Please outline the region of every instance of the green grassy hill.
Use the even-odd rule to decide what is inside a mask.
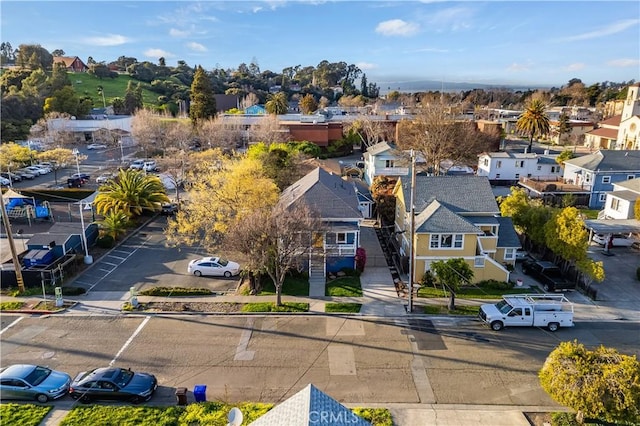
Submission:
[[[103,101],[102,97],[98,92],[98,86],[102,86],[104,91],[104,96],[107,106],[111,104],[111,100],[117,97],[124,98],[127,86],[129,81],[133,81],[134,88],[139,81],[133,79],[128,75],[120,75],[114,79],[105,78],[101,80],[94,76],[87,73],[69,73],[69,77],[76,93],[86,95],[93,98],[94,106],[98,108],[103,106]],[[143,93],[143,104],[157,104],[158,94],[148,90],[149,84],[141,82]]]

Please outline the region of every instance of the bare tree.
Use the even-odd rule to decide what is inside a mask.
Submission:
[[[255,93],[251,92],[250,91],[242,100],[240,106],[243,110],[254,105],[256,105],[259,103],[259,99],[257,95]]]
[[[136,142],[143,150],[146,157],[155,150],[164,150],[167,141],[166,128],[167,127],[163,120],[167,120],[167,117],[160,116],[147,109],[138,109],[132,119],[131,124],[131,133]]]
[[[242,221],[236,221],[225,235],[225,245],[245,254],[250,259],[248,267],[253,274],[265,273],[273,280],[276,291],[276,305],[280,306],[282,302],[281,298],[284,281],[288,273],[302,265],[308,257],[308,254],[312,247],[312,233],[321,231],[321,222],[307,205],[301,202],[287,207],[284,203],[280,203],[271,210],[256,210],[249,215],[244,217]]]
[[[287,142],[291,139],[288,131],[285,127],[281,125],[278,119],[275,115],[269,115],[261,119],[258,123],[251,126],[248,131],[250,142],[263,142],[268,145],[272,143]]]
[[[224,150],[232,150],[243,145],[244,137],[245,132],[241,117],[230,116],[224,117],[218,117],[209,119],[203,122],[198,132],[202,145],[207,148],[220,148]]]
[[[394,140],[393,127],[384,121],[367,116],[359,116],[359,118],[343,128],[343,132],[347,134],[351,131],[355,131],[359,135],[364,146],[367,148],[381,142]]]
[[[53,147],[71,148],[79,141],[70,124],[71,116],[65,113],[52,112],[39,119],[37,123],[31,127],[29,138],[35,140],[41,140]]]

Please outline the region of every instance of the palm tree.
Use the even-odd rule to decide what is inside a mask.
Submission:
[[[288,110],[288,101],[287,96],[285,92],[279,92],[274,95],[270,95],[270,99],[266,102],[265,107],[268,113],[277,115],[281,114],[285,114]]]
[[[546,106],[540,99],[533,99],[518,119],[516,126],[517,130],[521,131],[529,135],[529,144],[527,152],[531,152],[534,137],[544,135],[549,133],[550,127],[549,119],[545,112]]]
[[[100,214],[106,214],[110,212],[123,212],[129,217],[140,215],[144,210],[159,211],[163,202],[169,202],[166,191],[159,177],[152,175],[148,175],[143,171],[131,169],[121,170],[116,178],[110,180],[104,185],[100,187],[99,192],[95,199],[96,210]]]
[[[124,232],[130,223],[128,215],[123,212],[110,211],[105,215],[103,220],[98,222],[101,233],[111,236],[115,241],[118,236]]]

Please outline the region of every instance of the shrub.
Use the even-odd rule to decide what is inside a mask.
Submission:
[[[365,420],[369,422],[374,426],[393,426],[394,424],[391,413],[388,409],[382,408],[361,408],[357,407],[352,409],[353,413],[357,415]]]
[[[42,295],[42,287],[27,287],[23,293],[20,293],[17,288],[11,288],[6,291],[7,295],[12,297],[19,296],[27,296]],[[86,289],[80,287],[66,286],[62,288],[63,296],[73,296],[80,295],[86,293]],[[50,295],[55,295],[55,287],[51,285],[45,285],[45,294]]]
[[[17,310],[21,309],[25,302],[21,302],[17,301],[15,302],[1,302],[0,305],[0,311],[15,310]]]
[[[98,247],[106,249],[111,248],[113,247],[115,242],[114,238],[110,235],[104,235],[97,238],[96,243]]]
[[[551,418],[553,426],[577,426],[580,424],[576,420],[574,413],[562,412],[555,412],[557,413],[552,413]]]
[[[484,289],[504,290],[508,290],[513,288],[513,284],[508,282],[489,279],[491,280],[484,280],[477,283],[477,286]]]
[[[276,306],[274,302],[260,302],[258,303],[248,303],[243,306],[242,309],[243,312],[308,312],[309,308],[309,303],[284,303],[280,306]]]
[[[212,293],[211,289],[201,288],[193,288],[171,287],[163,287],[153,287],[139,292],[140,295],[151,296],[162,296],[166,297],[171,296],[186,296],[207,295],[211,295]]]

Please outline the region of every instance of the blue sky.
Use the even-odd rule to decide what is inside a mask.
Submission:
[[[173,67],[180,59],[193,66],[232,68],[255,61],[262,71],[280,72],[288,66],[316,66],[323,60],[357,65],[366,74],[369,81],[378,83],[425,80],[499,84],[519,84],[561,86],[577,77],[587,84],[606,81],[617,82],[640,79],[640,1],[475,1],[459,2],[435,1],[207,1],[0,1],[0,39],[16,48],[21,44],[39,44],[48,50],[61,49],[68,55],[110,62],[122,55],[156,63],[161,56]]]

